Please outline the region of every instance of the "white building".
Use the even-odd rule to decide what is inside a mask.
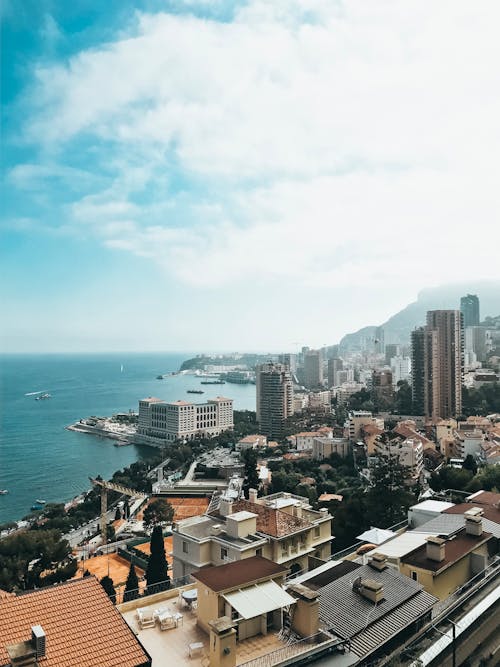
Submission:
[[[393,385],[396,386],[399,381],[409,381],[410,377],[411,369],[411,361],[410,357],[400,356],[396,356],[391,359],[390,364],[393,376]]]
[[[385,442],[380,440],[375,443],[376,453],[391,456],[397,456],[400,464],[408,470],[410,479],[408,480],[413,483],[418,480],[423,469],[423,446],[421,441],[413,438],[408,438],[403,441],[397,438]]]
[[[169,442],[177,440],[191,440],[197,435],[215,436],[226,430],[233,429],[233,400],[225,397],[219,397],[209,400],[203,404],[195,404],[181,400],[170,403],[150,398],[139,401],[138,434],[158,440]]]

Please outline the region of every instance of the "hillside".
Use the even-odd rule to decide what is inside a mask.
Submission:
[[[471,282],[467,283],[441,286],[423,290],[419,293],[416,301],[394,315],[381,325],[384,329],[386,343],[409,343],[411,331],[417,326],[424,325],[427,311],[437,309],[458,309],[460,305],[460,297],[468,293],[477,294],[480,301],[480,308],[481,320],[490,317],[496,317],[500,310],[500,282]],[[363,328],[356,332],[344,336],[340,343],[342,349],[358,347],[366,336],[373,336],[374,326]]]

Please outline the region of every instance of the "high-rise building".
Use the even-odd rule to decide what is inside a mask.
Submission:
[[[385,350],[385,333],[383,327],[376,327],[374,335],[374,347],[373,352],[376,354],[383,354]]]
[[[291,373],[295,373],[297,366],[297,359],[296,354],[288,353],[284,353],[279,355],[278,356],[278,362],[285,365],[289,367]]]
[[[304,383],[307,388],[311,389],[320,387],[323,383],[323,362],[321,350],[308,350],[304,356]]]
[[[413,409],[416,414],[422,414],[434,419],[454,417],[461,413],[462,405],[463,338],[461,311],[453,310],[437,310],[427,312],[427,323],[425,327],[421,327],[412,332],[412,383]]]
[[[259,424],[259,433],[270,438],[279,438],[283,437],[286,419],[293,414],[293,386],[289,366],[282,364],[266,363],[256,367],[256,404],[257,420]]]
[[[486,327],[476,326],[467,326],[465,329],[465,352],[472,352],[475,354],[477,361],[484,362],[487,357],[487,331]]]
[[[463,316],[463,327],[478,326],[480,322],[480,313],[479,300],[477,295],[466,294],[468,295],[461,297],[460,304],[460,310]]]
[[[385,361],[386,365],[391,365],[391,359],[400,355],[401,351],[400,350],[400,345],[391,343],[385,344]]]
[[[403,356],[397,355],[390,360],[390,365],[393,375],[393,385],[397,386],[398,382],[402,381],[406,381],[410,378],[411,361],[410,357]]]
[[[328,360],[328,370],[327,368],[328,386],[330,388],[336,385],[336,374],[338,370],[343,370],[343,360],[339,358],[332,358]]]

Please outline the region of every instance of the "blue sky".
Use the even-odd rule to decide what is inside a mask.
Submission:
[[[368,324],[379,324],[413,299],[421,288],[451,282],[498,278],[499,196],[497,181],[500,105],[498,24],[500,9],[495,0],[483,2],[480,15],[468,1],[449,0],[430,7],[414,0],[373,3],[312,0],[249,0],[245,3],[195,1],[18,0],[4,3],[2,11],[3,190],[2,223],[2,346],[5,351],[180,350],[283,350],[334,343],[345,333]]]

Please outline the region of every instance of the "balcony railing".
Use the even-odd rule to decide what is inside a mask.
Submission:
[[[332,646],[339,643],[339,640],[334,638],[326,632],[321,631],[316,634],[296,641],[291,641],[286,645],[281,648],[262,656],[243,663],[239,663],[238,667],[276,667],[287,662],[292,658],[299,656],[305,657],[306,654],[311,654],[319,653]]]

